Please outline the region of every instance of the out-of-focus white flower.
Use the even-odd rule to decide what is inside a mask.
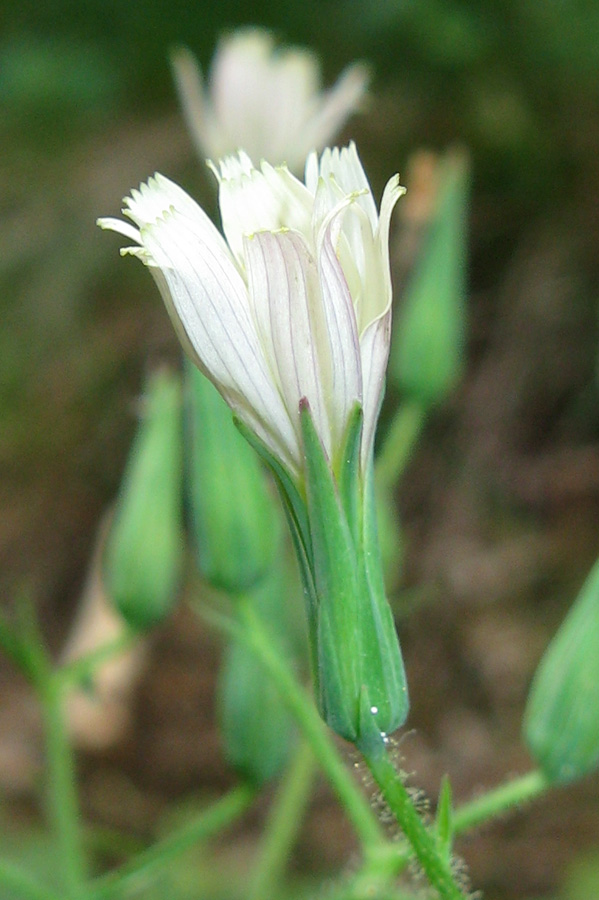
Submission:
[[[320,68],[316,58],[309,50],[294,48],[276,48],[272,35],[267,31],[252,28],[240,30],[221,40],[212,63],[207,87],[192,53],[184,49],[173,53],[172,62],[178,91],[188,126],[198,150],[205,157],[219,159],[243,148],[254,161],[265,159],[274,164],[285,163],[291,171],[300,172],[308,153],[328,145],[363,99],[368,81],[366,66],[355,64],[348,67],[333,88],[325,92],[320,90]]]
[[[224,238],[201,209],[181,188],[159,174],[125,200],[125,213],[134,225],[117,219],[99,219],[100,226],[119,232],[136,243],[121,252],[136,255],[151,268],[184,346],[241,419],[296,478],[302,473],[303,457],[299,410],[303,397],[309,402],[314,424],[331,464],[335,468],[352,409],[359,403],[364,414],[361,460],[364,467],[370,455],[381,398],[389,347],[391,296],[388,235],[392,207],[403,192],[396,175],[386,185],[379,214],[354,144],[344,149],[326,149],[320,159],[313,153],[307,160],[305,184],[294,177],[285,166],[275,168],[264,161],[257,170],[244,152],[212,166],[218,180]]]

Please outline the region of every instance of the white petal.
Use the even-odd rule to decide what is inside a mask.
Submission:
[[[221,152],[216,132],[216,125],[212,108],[205,96],[205,90],[201,71],[193,54],[184,48],[180,48],[171,53],[170,58],[177,92],[186,123],[197,151],[203,156],[208,157]]]
[[[324,318],[316,265],[301,235],[289,231],[280,233],[262,232],[246,239],[245,244],[250,296],[259,334],[273,365],[273,374],[279,385],[286,406],[299,434],[299,401],[306,396],[311,406],[316,428],[327,451],[331,452],[331,438],[328,414],[323,393],[323,384],[330,379],[329,371],[331,363],[326,323]]]
[[[333,444],[339,446],[344,434],[348,417],[356,401],[362,403],[362,382],[361,359],[355,310],[346,278],[335,250],[340,228],[346,209],[341,205],[323,225],[318,242],[318,257],[324,314],[328,332],[331,382],[325,388],[330,411],[329,416],[333,425]]]
[[[124,236],[138,243],[141,241],[139,230],[129,223],[112,217],[103,217],[96,220],[96,224],[101,228],[105,230],[111,230]]]
[[[241,153],[236,164],[234,157],[223,161],[220,166],[220,186],[219,199],[223,229],[230,247],[241,264],[243,263],[243,238],[260,231],[276,231],[284,227],[295,229],[305,234],[309,232],[312,212],[312,197],[303,184],[283,166],[275,168],[264,162],[261,171],[251,168],[247,171]]]
[[[273,39],[269,33],[258,29],[246,29],[222,41],[213,62],[210,78],[211,90],[216,119],[220,124],[223,140],[226,144],[222,152],[234,152],[242,145],[250,155],[259,159],[264,154],[263,147],[268,145],[268,131],[265,132],[264,111],[268,109],[268,101],[271,94],[272,71],[270,62],[273,50]]]
[[[385,315],[371,323],[361,337],[360,343],[362,362],[364,424],[361,453],[363,466],[367,464],[373,444],[377,421],[384,391],[385,374],[389,352],[391,324],[391,309]]]
[[[194,233],[191,221],[175,212],[163,219],[141,231],[145,245],[161,269],[168,292],[165,298],[173,307],[202,367],[230,404],[279,456],[295,467],[298,459],[297,442],[286,411],[267,371],[255,328],[249,312],[246,287],[228,253],[223,253],[219,241],[206,242],[202,231]]]
[[[311,149],[311,144],[306,142],[307,123],[312,119],[317,103],[319,84],[319,67],[315,55],[307,50],[291,48],[277,51],[272,59],[269,91],[262,101],[265,114],[263,123],[265,130],[263,137],[265,144],[262,156],[276,163],[284,162],[294,171],[303,166],[307,150]]]
[[[305,124],[304,141],[306,149],[313,149],[320,150],[334,138],[350,115],[358,108],[366,92],[370,76],[367,67],[361,64],[356,64],[347,68],[342,74],[335,85],[321,96],[319,108]]]

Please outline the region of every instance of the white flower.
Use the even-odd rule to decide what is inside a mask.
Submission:
[[[353,143],[345,149],[326,149],[319,161],[315,153],[308,158],[305,185],[283,167],[274,168],[264,161],[257,170],[243,152],[212,167],[219,181],[223,237],[200,207],[179,187],[159,174],[125,200],[125,213],[135,225],[116,219],[99,219],[99,224],[131,238],[137,245],[121,251],[139,256],[153,273],[185,348],[239,416],[297,478],[302,470],[299,404],[303,397],[309,401],[316,429],[333,466],[336,462],[351,411],[358,401],[363,409],[362,465],[369,458],[381,399],[389,347],[391,295],[388,237],[390,217],[395,202],[404,191],[395,175],[384,188],[380,216]]]
[[[301,171],[309,151],[319,150],[331,141],[358,106],[365,93],[368,80],[367,68],[359,64],[350,66],[331,90],[321,93],[319,63],[310,51],[294,48],[276,49],[271,33],[258,29],[243,29],[221,40],[211,66],[208,88],[204,86],[202,75],[192,54],[185,50],[177,51],[172,58],[176,83],[187,123],[198,150],[205,157],[219,159],[243,148],[256,162],[264,158],[275,164],[285,162],[291,171]]]

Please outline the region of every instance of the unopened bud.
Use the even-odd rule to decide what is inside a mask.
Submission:
[[[396,315],[390,362],[390,376],[407,398],[420,404],[426,409],[439,403],[455,385],[461,373],[464,359],[465,327],[465,268],[467,237],[466,228],[466,212],[468,193],[468,167],[464,155],[451,154],[438,164],[439,185],[437,203],[423,248],[415,266]]]
[[[534,678],[529,696],[523,724],[524,737],[531,753],[548,777],[555,782],[567,782],[585,775],[599,768],[599,563],[597,561],[574,604],[542,658]]]
[[[143,414],[127,463],[105,552],[105,572],[108,591],[118,610],[132,627],[144,629],[159,623],[170,611],[175,601],[182,557],[181,506],[182,479],[181,402],[181,380],[171,372],[163,370],[150,376],[143,402]]]
[[[196,545],[200,570],[208,582],[231,593],[247,590],[263,578],[270,566],[279,542],[280,524],[275,498],[271,496],[265,470],[253,450],[235,427],[230,409],[214,387],[193,365],[186,364],[186,373],[188,408],[188,476],[192,534]]]

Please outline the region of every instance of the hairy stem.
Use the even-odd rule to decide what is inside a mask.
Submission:
[[[373,776],[381,791],[384,799],[395,817],[430,883],[444,900],[464,900],[465,896],[456,881],[448,858],[438,845],[435,834],[427,828],[414,806],[407,790],[389,758],[384,738],[373,724],[373,729],[362,740],[359,747]]]
[[[460,834],[504,813],[513,807],[518,806],[537,797],[551,787],[550,783],[541,771],[535,770],[530,772],[480,796],[456,809],[453,815],[453,830],[455,834]]]

